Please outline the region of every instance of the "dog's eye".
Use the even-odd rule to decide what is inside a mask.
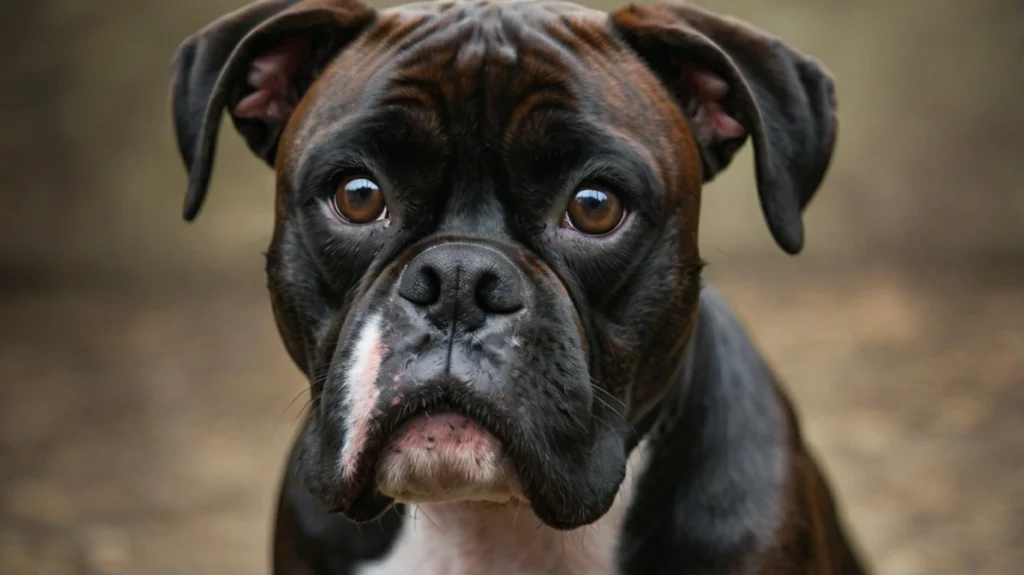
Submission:
[[[384,196],[379,186],[371,180],[363,176],[345,178],[337,188],[334,199],[334,207],[343,218],[353,223],[363,224],[386,219],[388,215]]]
[[[613,193],[591,188],[585,188],[576,192],[568,207],[565,217],[565,224],[569,227],[582,233],[590,235],[604,235],[616,229],[623,219],[626,212],[619,200]]]

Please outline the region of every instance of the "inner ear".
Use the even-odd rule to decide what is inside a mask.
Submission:
[[[305,94],[329,60],[339,49],[335,31],[313,28],[289,35],[271,35],[268,41],[252,48],[252,54],[238,73],[235,86],[230,92],[226,105],[235,127],[247,142],[251,150],[269,164],[274,164],[279,139],[287,122]]]
[[[716,146],[737,139],[743,140],[748,134],[737,119],[726,107],[730,89],[726,81],[706,68],[690,64],[683,64],[683,80],[684,86],[681,92],[687,100],[683,105],[695,128],[695,135],[702,144],[708,146]]]
[[[743,126],[739,110],[743,109],[736,100],[736,91],[723,76],[691,60],[676,60],[667,65],[672,69],[671,75],[662,76],[675,79],[670,89],[690,121],[694,137],[701,149],[704,166],[704,181],[710,181],[727,166],[736,152],[746,141],[749,131]]]
[[[245,93],[231,109],[231,114],[238,118],[258,120],[266,122],[287,120],[299,102],[309,78],[299,78],[301,65],[309,60],[312,42],[307,36],[287,40],[256,56],[250,61],[245,83]]]
[[[647,64],[664,83],[690,122],[694,138],[700,147],[704,165],[703,178],[707,183],[727,167],[735,154],[744,144],[751,134],[747,125],[753,119],[749,113],[750,99],[748,94],[744,94],[745,87],[735,73],[716,69],[707,64],[721,58],[720,54],[682,49],[670,50],[649,50],[640,53]]]

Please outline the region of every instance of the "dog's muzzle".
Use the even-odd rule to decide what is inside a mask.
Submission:
[[[476,419],[489,420],[492,407],[483,401],[474,409],[453,399],[441,399],[407,420],[388,438],[376,472],[377,490],[398,501],[417,502],[456,500],[481,500],[502,502],[521,494],[513,466],[504,452],[503,442]],[[479,339],[476,345],[496,347],[509,338],[516,316],[527,308],[528,285],[523,275],[509,258],[496,249],[467,243],[448,243],[429,248],[414,259],[407,267],[399,284],[397,304],[404,307],[408,320],[406,337],[414,339],[428,338],[440,331],[439,345],[444,346],[443,336],[446,332],[450,351],[458,338]],[[444,398],[446,379],[442,376],[428,378],[420,394]],[[481,396],[487,396],[487,382],[473,382]],[[452,354],[446,357],[445,371],[451,371]],[[467,359],[457,354],[456,361]],[[457,366],[455,372],[466,370]]]
[[[367,520],[394,501],[410,503],[459,500],[506,501],[518,498],[553,516],[576,501],[550,501],[552,492],[568,499],[574,488],[556,485],[550,478],[592,477],[594,464],[579,455],[594,452],[593,398],[581,323],[566,290],[548,269],[520,249],[487,240],[451,239],[420,247],[405,263],[384,271],[353,311],[330,366],[321,401],[316,459],[335,473],[319,473],[313,487],[338,509]],[[564,511],[578,517],[581,510]],[[588,509],[601,506],[587,501]]]

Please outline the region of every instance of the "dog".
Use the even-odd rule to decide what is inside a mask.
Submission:
[[[441,1],[374,10],[354,0],[263,0],[220,18],[184,41],[175,57],[172,105],[177,142],[189,176],[184,219],[196,217],[210,182],[220,124],[225,111],[249,148],[276,171],[275,225],[265,265],[273,314],[289,356],[308,379],[311,405],[284,472],[274,529],[273,572],[278,575],[659,574],[858,574],[867,572],[843,526],[829,483],[802,440],[797,418],[775,375],[720,295],[702,280],[698,238],[701,191],[750,139],[760,202],[773,239],[789,255],[803,249],[803,212],[824,179],[838,134],[834,82],[822,65],[750,25],[681,3],[664,2],[604,12],[557,0]]]

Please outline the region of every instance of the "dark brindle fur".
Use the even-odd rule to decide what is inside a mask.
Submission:
[[[277,169],[276,221],[267,259],[268,284],[277,325],[289,353],[311,383],[312,409],[291,457],[280,499],[274,553],[275,573],[357,574],[359,566],[392,553],[404,519],[373,483],[380,451],[393,430],[423,405],[445,406],[478,420],[503,444],[532,512],[548,527],[566,531],[595,523],[609,510],[622,482],[630,452],[643,439],[651,451],[617,540],[616,563],[620,573],[862,573],[837,520],[829,489],[801,438],[795,417],[774,377],[723,302],[702,282],[698,235],[702,185],[723,170],[748,138],[754,147],[759,195],[770,230],[781,248],[795,255],[803,246],[802,212],[817,190],[832,156],[837,124],[832,80],[818,64],[754,28],[680,4],[667,2],[608,14],[561,2],[437,2],[374,12],[354,0],[266,0],[222,18],[186,41],[177,55],[173,105],[180,149],[190,174],[184,217],[195,218],[209,183],[220,118],[225,109],[253,151]],[[438,246],[466,258],[491,258],[515,284],[517,320],[428,315],[394,295],[407,289],[402,278]],[[615,190],[629,212],[618,231],[595,239],[558,225],[574,190],[587,181]],[[382,225],[344,226],[322,209],[343,174],[371,173],[384,190],[390,220]],[[374,386],[360,391],[347,379],[360,336],[380,323]],[[366,433],[352,410],[363,390],[372,409]]]

